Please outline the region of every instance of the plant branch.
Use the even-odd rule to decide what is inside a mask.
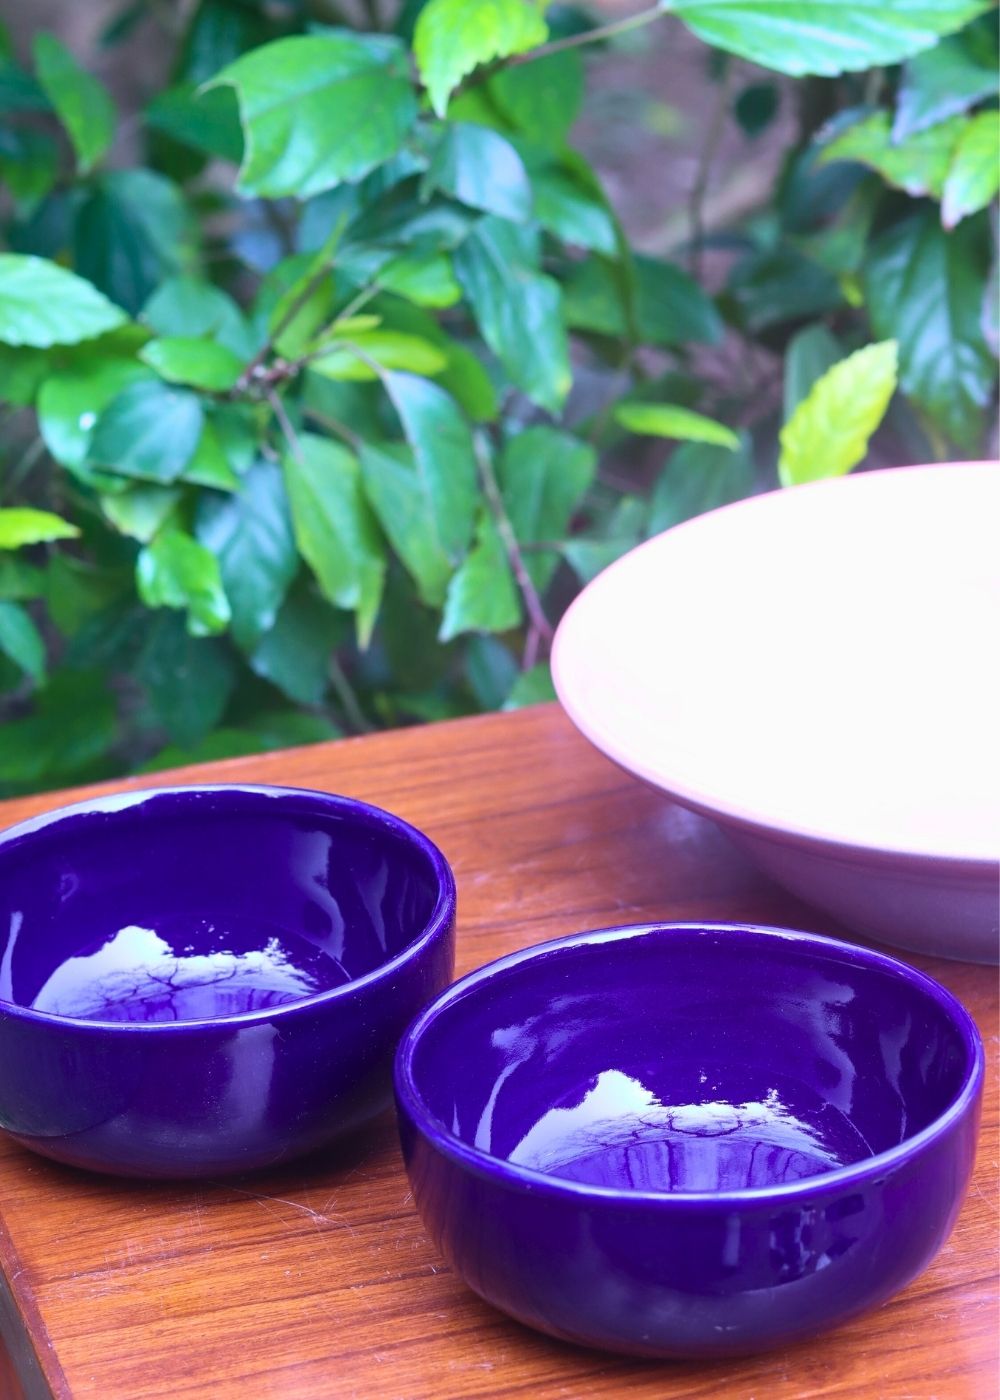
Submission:
[[[332,684],[346,719],[357,733],[367,733],[372,732],[373,727],[362,710],[357,696],[335,655],[331,654],[329,661],[329,673]]]
[[[540,597],[527,569],[520,546],[505,507],[490,457],[481,437],[478,433],[474,438],[475,455],[484,492],[512,570],[522,596],[531,627],[546,643],[551,642],[554,630],[545,613]],[[534,649],[537,654],[537,642]]]
[[[292,454],[298,461],[302,460],[301,448],[298,437],[278,393],[269,384],[265,390],[266,397],[275,414],[284,437]]]
[[[309,417],[337,435],[353,449],[356,453],[362,445],[362,438],[345,424],[338,420],[307,405],[303,405],[302,411]]]
[[[527,52],[511,55],[501,61],[475,81],[481,81],[499,69],[517,66],[567,50],[612,38],[644,26],[665,14],[664,5],[658,4],[651,8],[592,29],[555,40]]]
[[[693,276],[698,277],[701,271],[702,243],[705,235],[703,210],[713,163],[724,128],[729,105],[729,81],[732,65],[727,65],[719,82],[716,102],[705,141],[700,152],[694,181],[688,203],[691,247],[690,252],[690,269]]]

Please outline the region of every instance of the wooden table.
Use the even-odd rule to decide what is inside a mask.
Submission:
[[[883,1308],[812,1343],[745,1361],[707,1364],[634,1362],[557,1343],[507,1320],[468,1292],[438,1257],[412,1208],[390,1117],[349,1147],[300,1165],[224,1182],[173,1185],[119,1182],[51,1164],[9,1145],[0,1146],[0,1317],[11,1356],[27,1395],[124,1400],[152,1397],[251,1400],[418,1400],[521,1396],[526,1400],[603,1397],[799,1400],[818,1396],[873,1400],[990,1400],[996,1396],[997,1068],[996,976],[990,969],[914,958],[956,992],[976,1014],[989,1050],[990,1082],[976,1178],[954,1234],[928,1272]],[[183,773],[180,780],[262,781],[339,791],[384,804],[428,831],[454,864],[459,888],[458,973],[520,946],[584,928],[657,919],[751,920],[825,931],[833,926],[757,875],[716,830],[618,771],[577,736],[555,706],[206,765]],[[0,824],[65,801],[63,793],[0,804]],[[0,1396],[19,1395],[13,1372],[0,1361]]]

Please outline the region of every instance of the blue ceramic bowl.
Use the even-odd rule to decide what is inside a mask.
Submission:
[[[343,797],[274,787],[213,786],[133,792],[78,804],[14,827],[0,837],[0,1126],[25,1146],[63,1162],[120,1174],[181,1177],[244,1171],[307,1153],[377,1114],[391,1098],[391,1056],[406,1025],[452,976],[455,902],[454,877],[439,850],[421,833],[385,811]]]
[[[402,1144],[418,1210],[443,1255],[477,1294],[522,1322],[569,1341],[645,1356],[694,1357],[747,1353],[784,1344],[831,1326],[890,1297],[926,1266],[952,1229],[972,1168],[983,1070],[982,1046],[968,1013],[935,981],[885,955],[812,935],[748,927],[678,925],[626,928],[580,934],[505,957],[456,983],[420,1015],[401,1041],[394,1071]]]

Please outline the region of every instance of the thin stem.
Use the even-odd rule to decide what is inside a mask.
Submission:
[[[288,416],[280,397],[269,385],[265,391],[267,399],[273,410],[277,419],[283,435],[293,456],[300,462],[302,461],[301,447],[295,430]]]
[[[570,49],[605,40],[639,28],[662,16],[665,10],[663,5],[658,4],[647,10],[641,11],[634,15],[592,29],[555,40],[529,51],[508,56],[483,76],[488,77],[499,68],[518,66]]]
[[[719,82],[716,102],[706,139],[700,153],[696,174],[688,204],[689,214],[691,247],[690,254],[690,268],[693,276],[698,277],[701,271],[702,255],[702,243],[705,233],[703,212],[712,166],[724,128],[729,105],[729,82],[731,65],[727,65]]]
[[[329,661],[329,674],[333,687],[346,718],[355,731],[359,733],[372,733],[373,727],[362,710],[358,698],[345,673],[334,654],[331,654]]]
[[[309,405],[303,405],[303,412],[308,416],[338,436],[350,446],[353,450],[358,451],[362,445],[362,438],[345,424],[339,420],[319,411]]]
[[[0,498],[6,498],[25,480],[45,452],[45,442],[40,436],[35,438],[9,472],[0,489]]]
[[[550,642],[553,635],[553,628],[546,615],[541,600],[528,571],[517,539],[505,508],[490,456],[479,434],[474,437],[475,453],[481,481],[488,504],[523,599],[531,627],[538,633],[540,639]]]

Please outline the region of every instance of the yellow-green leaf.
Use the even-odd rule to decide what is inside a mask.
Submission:
[[[615,409],[615,419],[622,426],[634,433],[685,441],[706,443],[735,450],[739,449],[740,441],[736,433],[724,425],[706,416],[681,406],[670,404],[622,403]]]
[[[549,35],[543,16],[544,6],[521,0],[431,0],[420,12],[414,32],[414,51],[421,77],[437,115],[444,115],[450,94],[470,72],[483,63],[528,50],[544,43]]]
[[[0,508],[0,550],[14,550],[26,545],[49,541],[79,537],[80,531],[77,526],[48,511],[24,507]]]
[[[403,370],[420,375],[435,375],[446,367],[449,358],[438,347],[417,336],[402,332],[375,329],[350,336],[350,342],[334,345],[329,351],[310,361],[310,368],[325,377],[338,380],[369,381],[378,378],[378,372],[371,362],[385,369]]]
[[[986,207],[1000,191],[1000,112],[990,109],[970,118],[956,145],[944,184],[942,208],[942,222],[946,228],[952,228],[968,215]]]
[[[870,345],[841,360],[818,379],[781,431],[778,473],[783,487],[845,474],[865,457],[870,439],[884,416],[897,383],[898,345],[892,340]]]
[[[826,146],[820,158],[822,164],[843,160],[855,161],[875,170],[889,183],[914,196],[930,194],[940,198],[959,138],[966,125],[966,118],[956,116],[897,142],[892,141],[891,120],[889,112],[879,111],[854,124]]]
[[[78,170],[82,173],[89,172],[111,145],[115,133],[116,113],[111,98],[102,83],[79,66],[70,51],[51,34],[43,32],[36,35],[33,46],[38,79],[68,133],[77,157]]]

